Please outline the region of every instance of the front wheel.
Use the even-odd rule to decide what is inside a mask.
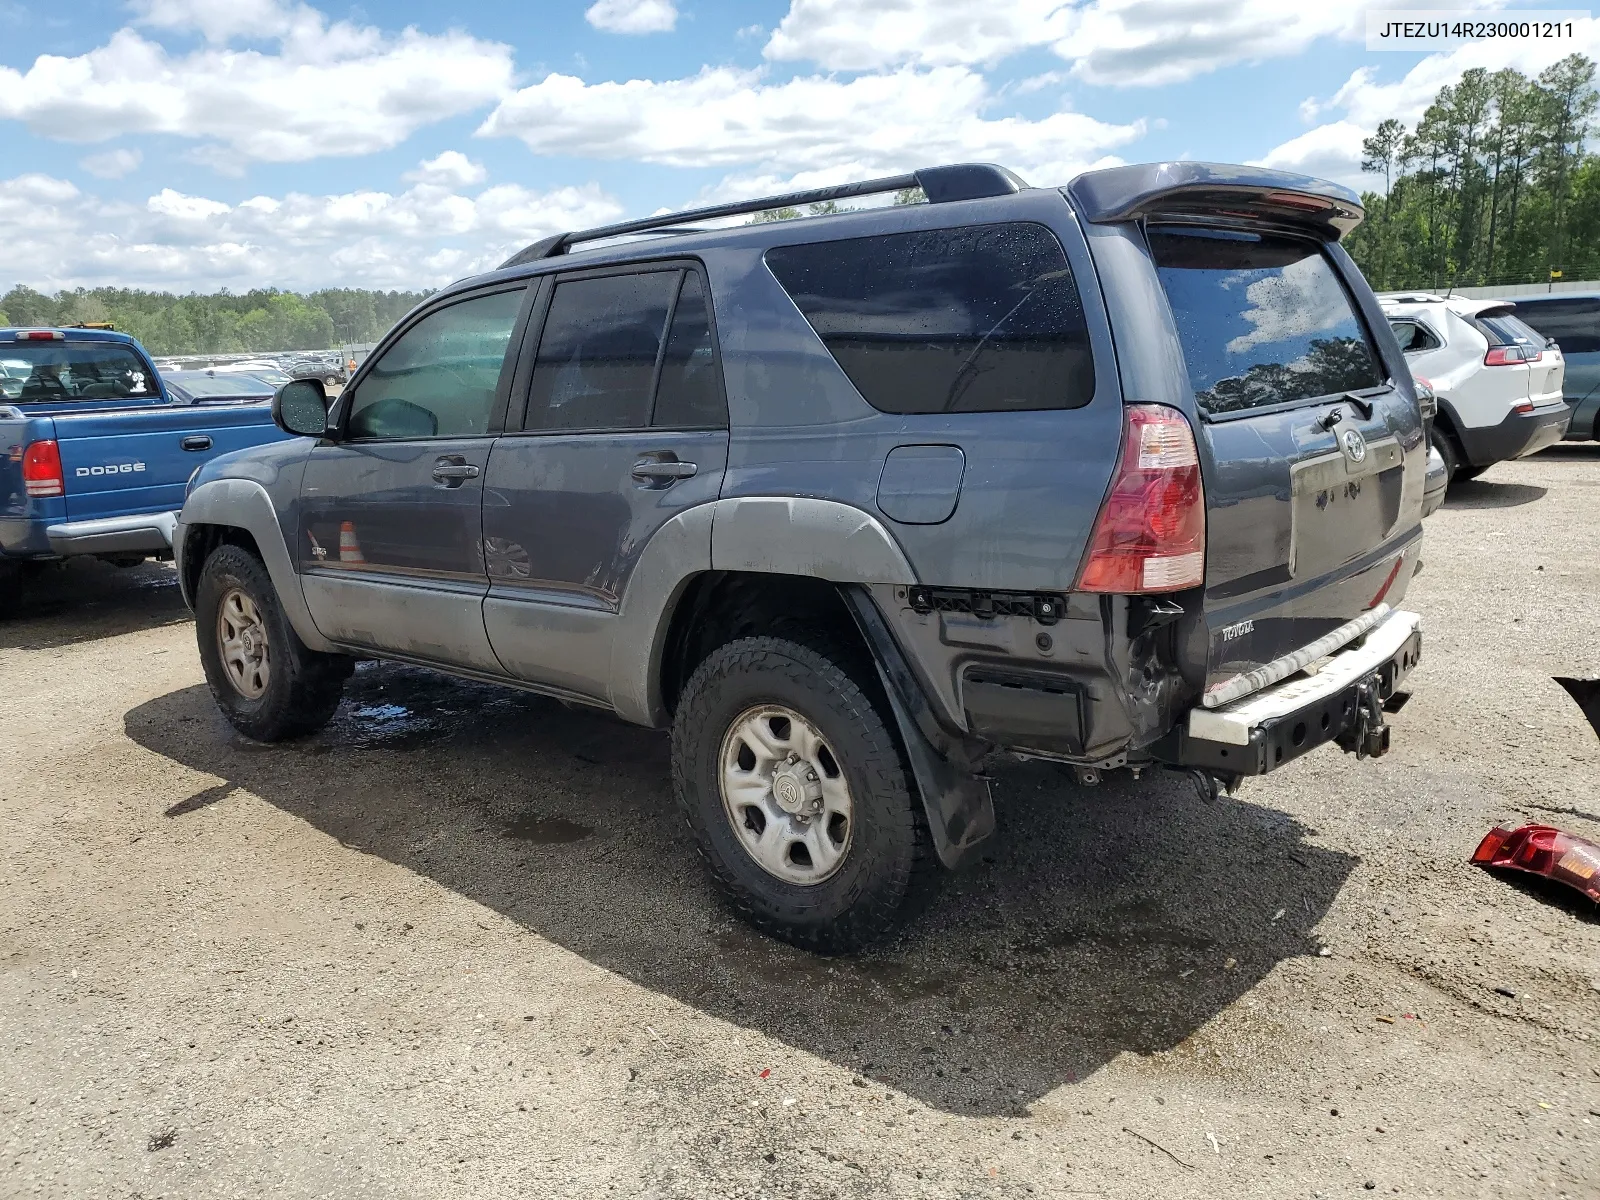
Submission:
[[[314,732],[332,717],[354,664],[347,656],[318,653],[307,648],[291,627],[266,568],[251,552],[227,543],[214,551],[203,566],[195,597],[197,644],[210,690],[225,717],[242,734],[257,741],[273,742]]]
[[[926,826],[894,736],[878,708],[845,667],[848,655],[830,655],[786,639],[759,637],[737,640],[713,652],[692,674],[680,698],[673,729],[673,779],[678,801],[716,884],[733,907],[756,928],[808,950],[829,954],[852,951],[884,936],[897,925],[915,880],[932,866]]]

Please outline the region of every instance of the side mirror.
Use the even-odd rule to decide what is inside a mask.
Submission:
[[[301,436],[322,437],[327,431],[328,401],[322,380],[313,378],[292,381],[279,387],[274,395],[272,403],[272,416],[275,423],[288,433]]]

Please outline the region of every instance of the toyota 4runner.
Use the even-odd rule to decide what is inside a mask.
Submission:
[[[1353,192],[1327,182],[1265,170],[1184,162],[1091,171],[1064,188],[1030,188],[1001,167],[965,165],[560,234],[432,297],[397,324],[331,405],[318,378],[281,387],[276,419],[301,438],[218,458],[193,478],[175,540],[209,687],[235,728],[263,742],[309,733],[330,719],[357,658],[392,659],[536,691],[672,731],[674,789],[714,881],[759,928],[821,952],[856,947],[892,929],[919,873],[967,860],[996,826],[984,765],[1002,751],[1069,764],[1087,784],[1111,769],[1188,771],[1209,795],[1332,741],[1359,758],[1384,753],[1401,682],[1420,656],[1419,618],[1398,608],[1417,561],[1427,445],[1410,374],[1382,309],[1338,241],[1364,215]]]

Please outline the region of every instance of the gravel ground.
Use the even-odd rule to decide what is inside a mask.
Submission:
[[[1429,520],[1424,569],[1407,601],[1425,615],[1425,657],[1387,759],[1359,764],[1329,747],[1210,806],[1172,779],[1079,789],[1041,763],[1008,766],[999,777],[1001,831],[983,865],[947,884],[898,942],[851,961],[814,959],[749,933],[714,904],[670,803],[664,738],[543,700],[389,665],[362,666],[333,725],[305,743],[267,748],[240,740],[214,714],[170,568],[76,565],[48,580],[0,636],[0,1192],[8,1196],[1246,1196],[1600,1196],[1600,922],[1576,895],[1488,876],[1464,860],[1497,818],[1555,822],[1600,838],[1600,740],[1554,677],[1600,677],[1600,447],[1581,445],[1489,471]]]

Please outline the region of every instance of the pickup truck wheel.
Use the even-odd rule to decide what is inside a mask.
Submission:
[[[673,729],[673,779],[678,801],[715,882],[738,913],[759,929],[810,951],[834,954],[858,949],[895,929],[916,879],[931,867],[927,831],[896,741],[878,708],[834,657],[787,639],[758,637],[738,640],[716,650],[694,671],[680,698]]]
[[[316,653],[301,642],[286,617],[265,566],[251,553],[235,545],[223,545],[212,553],[202,569],[195,600],[197,645],[210,689],[222,713],[237,730],[255,741],[273,742],[314,732],[330,720],[341,698],[344,681],[353,669],[353,661],[345,656]]]

